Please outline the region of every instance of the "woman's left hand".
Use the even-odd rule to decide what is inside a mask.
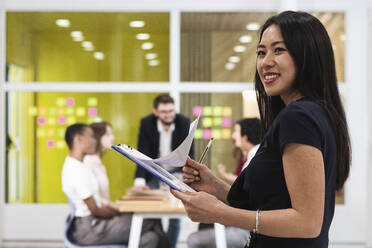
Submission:
[[[218,222],[217,219],[219,216],[219,212],[222,207],[227,205],[220,201],[214,196],[205,192],[182,192],[172,189],[171,188],[171,192],[174,196],[182,201],[188,216],[192,221],[196,222],[209,223],[213,223]]]

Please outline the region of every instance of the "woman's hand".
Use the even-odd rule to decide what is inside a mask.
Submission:
[[[195,222],[210,223],[214,223],[218,221],[217,219],[219,211],[226,205],[220,201],[214,196],[204,192],[182,192],[172,189],[171,188],[171,192],[174,196],[182,201],[188,216],[191,220]]]
[[[215,174],[206,166],[195,161],[189,158],[187,158],[186,164],[183,168],[183,181],[188,184],[197,191],[203,191],[213,195],[217,197],[220,201],[226,202],[227,194],[231,186],[217,178]]]

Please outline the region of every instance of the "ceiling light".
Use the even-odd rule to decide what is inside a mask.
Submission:
[[[159,56],[155,53],[148,53],[145,55],[147,60],[152,60],[158,57]]]
[[[93,47],[93,43],[90,41],[84,41],[83,43],[82,41],[82,46],[86,48],[91,47]]]
[[[260,25],[259,23],[251,22],[253,23],[249,23],[246,25],[246,29],[251,31],[255,31],[260,29]]]
[[[83,35],[84,34],[80,31],[73,31],[70,33],[71,37],[82,37]]]
[[[346,40],[346,38],[345,34],[341,34],[340,37],[341,40],[344,41]]]
[[[129,24],[130,27],[135,28],[140,28],[145,26],[145,22],[141,20],[134,20],[136,21],[131,21]]]
[[[236,56],[230,56],[228,59],[229,62],[234,63],[238,63],[240,61],[240,57]]]
[[[67,19],[57,19],[56,21],[56,25],[60,27],[64,27],[65,28],[70,27],[70,21]]]
[[[243,43],[250,43],[252,40],[252,36],[248,35],[242,35],[239,39],[240,42]]]
[[[235,64],[233,63],[229,63],[231,62],[225,64],[225,69],[228,70],[233,70],[235,68]]]
[[[72,31],[70,34],[73,40],[74,41],[79,42],[84,40],[84,37],[82,32],[80,31]]]
[[[148,40],[150,37],[151,36],[147,33],[140,33],[136,35],[136,38],[139,40]]]
[[[246,47],[242,45],[238,45],[234,47],[234,51],[238,53],[244,52],[246,49]]]
[[[92,42],[90,41],[84,41],[83,40],[82,45],[85,51],[92,51],[94,50],[94,46]]]
[[[160,62],[159,60],[151,60],[149,61],[148,62],[149,66],[157,66],[161,63]]]
[[[95,59],[99,60],[103,60],[104,58],[105,57],[103,52],[94,52],[94,53],[93,55]]]
[[[75,37],[71,38],[74,40],[72,41],[79,42],[80,42],[84,40],[84,37],[82,36],[80,37]]]
[[[154,46],[155,45],[151,42],[146,42],[142,44],[141,47],[143,50],[149,50],[153,48]]]

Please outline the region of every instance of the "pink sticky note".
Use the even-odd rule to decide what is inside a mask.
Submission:
[[[201,114],[203,109],[202,106],[194,106],[193,111],[193,116],[197,117],[200,113]]]
[[[70,106],[70,107],[75,105],[75,99],[73,97],[70,97],[66,98],[66,106]]]
[[[223,118],[222,119],[222,126],[225,127],[231,127],[231,118],[225,117]]]
[[[55,148],[55,140],[47,140],[47,148]]]
[[[212,135],[212,133],[211,129],[204,129],[203,132],[203,139],[211,139]]]
[[[59,116],[58,119],[58,123],[59,125],[63,125],[66,124],[66,117],[62,116]]]
[[[40,125],[45,125],[46,123],[46,117],[37,117],[37,124]]]
[[[98,114],[97,108],[91,107],[93,108],[88,108],[88,116],[92,116],[90,117],[94,116],[97,116],[97,112]]]

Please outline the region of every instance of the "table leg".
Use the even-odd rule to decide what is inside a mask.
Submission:
[[[141,232],[143,220],[143,217],[135,214],[133,214],[130,232],[128,248],[137,248],[139,247]]]
[[[226,237],[225,226],[218,223],[214,223],[215,234],[216,242],[216,248],[225,248],[227,247],[226,242]]]

